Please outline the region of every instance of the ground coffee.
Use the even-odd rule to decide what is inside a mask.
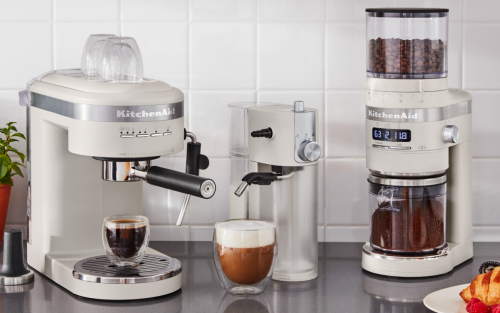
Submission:
[[[384,202],[377,208],[372,216],[371,227],[371,246],[389,252],[412,253],[423,252],[441,248],[445,243],[445,209],[442,203],[437,200],[433,197],[426,195],[422,198],[410,198],[407,187],[402,192],[402,197],[397,201],[393,201],[393,210],[388,208],[388,203]]]

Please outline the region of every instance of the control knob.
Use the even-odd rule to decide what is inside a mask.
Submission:
[[[321,155],[321,147],[317,142],[306,140],[299,146],[298,153],[299,158],[304,161],[309,162],[313,162],[319,159]]]
[[[443,130],[443,141],[446,143],[455,143],[458,141],[459,133],[458,127],[453,125],[446,125]]]

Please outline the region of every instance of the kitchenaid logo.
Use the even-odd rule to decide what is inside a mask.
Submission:
[[[148,112],[143,110],[142,112],[137,112],[125,110],[117,110],[117,117],[131,117],[133,118],[138,117],[136,118],[145,117],[157,117],[173,115],[175,114],[175,108],[170,108],[168,109],[164,109],[161,111]]]
[[[378,112],[370,110],[368,112],[368,116],[371,117],[385,118],[404,119],[408,119],[408,120],[412,119],[416,119],[418,118],[418,114],[416,113],[412,114],[408,113],[409,114],[404,113],[404,112],[400,114],[387,114],[384,112]]]

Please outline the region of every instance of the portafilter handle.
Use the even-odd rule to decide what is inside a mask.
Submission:
[[[189,174],[168,169],[156,166],[151,166],[145,171],[134,169],[131,170],[131,176],[143,179],[148,183],[157,186],[194,196],[206,199],[210,198],[215,194],[216,188],[215,182],[213,180]]]

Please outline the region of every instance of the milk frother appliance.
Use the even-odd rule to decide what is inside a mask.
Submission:
[[[100,48],[100,62],[82,62],[82,70],[63,70],[46,73],[29,82],[26,90],[20,92],[20,104],[27,106],[28,160],[28,231],[27,262],[31,267],[76,295],[97,299],[125,300],[155,297],[174,292],[181,287],[181,262],[149,248],[141,263],[135,267],[114,267],[105,256],[101,237],[103,218],[112,215],[142,215],[142,181],[165,188],[207,199],[211,198],[215,192],[214,180],[198,177],[199,170],[208,168],[208,159],[200,153],[201,146],[194,135],[184,129],[184,95],[180,90],[162,82],[142,77],[142,61],[138,47],[133,38],[108,35],[93,35],[88,41],[100,47],[87,47],[95,61],[96,49]],[[187,137],[191,138],[188,148],[187,174],[152,165],[160,156],[181,152]]]
[[[318,249],[317,200],[318,160],[321,154],[321,146],[316,142],[317,130],[317,110],[305,108],[303,101],[295,101],[294,106],[269,103],[240,103],[230,104],[231,114],[231,154],[230,219],[244,218],[267,220],[276,223],[277,240],[279,244],[277,259],[272,279],[288,281],[302,281],[314,279],[318,274]]]
[[[366,165],[369,170],[370,241],[363,246],[362,266],[365,270],[382,275],[402,277],[423,277],[446,273],[473,256],[472,237],[471,153],[472,99],[470,94],[461,90],[448,88],[448,9],[416,8],[366,8],[367,24],[367,78],[365,131],[366,135]]]

